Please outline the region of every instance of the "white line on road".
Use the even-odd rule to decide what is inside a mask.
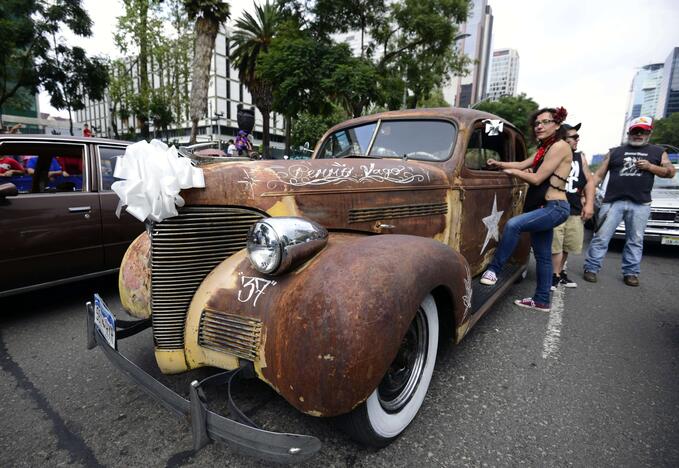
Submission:
[[[564,287],[557,287],[552,296],[551,310],[546,333],[543,343],[543,349],[542,356],[544,360],[550,357],[555,357],[559,350],[560,342],[562,319],[562,314],[564,307]]]

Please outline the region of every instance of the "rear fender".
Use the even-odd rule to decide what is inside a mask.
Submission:
[[[317,416],[331,416],[346,413],[366,399],[377,386],[393,360],[404,336],[423,298],[435,289],[448,297],[448,308],[439,312],[448,316],[443,322],[457,326],[467,320],[471,295],[471,280],[466,262],[459,254],[440,242],[420,237],[400,235],[360,236],[345,234],[331,234],[326,248],[296,271],[277,277],[266,276],[253,269],[244,250],[229,258],[208,275],[194,297],[187,318],[185,340],[187,364],[193,368],[207,365],[231,369],[238,365],[237,353],[250,352],[258,375],[300,411]],[[235,322],[241,338],[224,346],[230,339],[220,324]],[[229,346],[240,347],[238,351],[228,350]]]

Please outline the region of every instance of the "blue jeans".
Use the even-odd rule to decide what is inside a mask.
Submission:
[[[551,246],[553,235],[553,228],[566,221],[570,213],[570,204],[566,201],[558,200],[546,202],[542,208],[513,217],[506,224],[502,233],[502,237],[496,251],[493,260],[487,268],[495,273],[499,273],[505,263],[512,254],[523,232],[529,232],[531,236],[531,243],[536,261],[536,267],[537,285],[533,300],[543,304],[550,304],[550,293],[553,272],[551,256]]]
[[[620,222],[624,220],[626,240],[622,255],[622,275],[639,275],[643,249],[643,238],[646,225],[650,215],[651,208],[650,204],[641,204],[626,200],[618,200],[611,203],[604,203],[599,210],[599,217],[605,217],[603,223],[590,242],[584,265],[584,270],[596,273],[601,269],[602,263],[607,251],[610,240]]]

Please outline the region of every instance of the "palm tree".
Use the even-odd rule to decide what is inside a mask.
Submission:
[[[198,121],[207,111],[207,94],[209,82],[210,67],[215,41],[220,25],[226,21],[230,16],[229,4],[221,0],[184,0],[184,5],[190,19],[195,21],[195,30],[194,53],[192,67],[193,71],[190,101],[190,113],[192,122],[191,143],[195,143]]]
[[[239,79],[248,89],[253,97],[255,106],[260,110],[263,118],[263,157],[268,158],[270,153],[269,146],[269,123],[273,97],[272,95],[273,85],[257,76],[256,69],[257,60],[260,54],[266,53],[273,38],[276,33],[281,14],[280,7],[267,1],[263,6],[255,5],[255,17],[246,11],[241,18],[236,21],[234,31],[231,37],[231,50],[230,59],[239,73]]]

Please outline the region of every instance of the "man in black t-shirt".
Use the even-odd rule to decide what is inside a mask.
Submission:
[[[628,130],[628,143],[610,150],[595,175],[597,180],[602,180],[609,171],[609,180],[603,202],[599,212],[599,227],[589,245],[584,266],[584,280],[591,282],[597,282],[597,274],[600,269],[610,241],[620,221],[625,221],[625,244],[622,257],[622,273],[625,284],[629,286],[638,286],[641,260],[642,256],[644,231],[650,214],[651,204],[651,193],[655,176],[670,178],[674,176],[675,170],[663,148],[649,143],[652,127],[652,119],[648,117],[639,117],[631,121]]]
[[[592,217],[594,208],[595,185],[594,178],[591,173],[584,153],[577,151],[581,123],[574,125],[562,124],[562,128],[566,131],[565,141],[570,145],[573,155],[570,171],[565,188],[568,201],[570,205],[570,214],[566,222],[554,228],[554,232],[552,244],[552,258],[553,268],[552,291],[560,285],[570,288],[576,288],[578,284],[569,278],[565,270],[565,266],[569,253],[580,254],[582,250],[584,231],[583,223]],[[584,196],[584,206],[581,200]]]

